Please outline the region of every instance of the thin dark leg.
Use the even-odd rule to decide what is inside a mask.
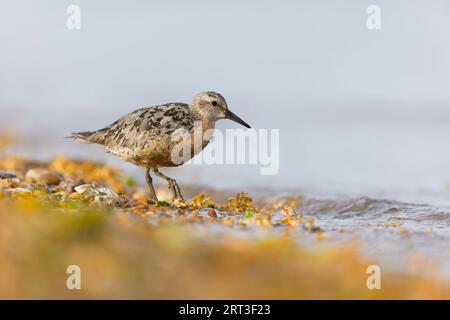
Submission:
[[[147,184],[149,188],[150,192],[150,199],[156,202],[158,201],[154,187],[152,182],[152,178],[150,174],[150,168],[146,168],[146,176],[145,176]]]
[[[174,195],[174,197],[180,200],[184,201],[183,197],[181,193],[180,188],[177,183],[176,180],[169,177],[165,175],[158,171],[158,169],[154,168],[153,171],[155,174],[157,176],[165,180],[169,183],[169,187],[172,191]]]

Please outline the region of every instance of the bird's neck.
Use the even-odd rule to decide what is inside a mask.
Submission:
[[[200,124],[203,132],[210,129],[214,129],[216,120],[213,115],[203,113],[196,109],[191,107],[191,114],[193,115],[193,119],[197,126]]]

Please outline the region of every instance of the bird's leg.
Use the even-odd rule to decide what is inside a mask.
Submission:
[[[154,187],[152,182],[152,178],[150,174],[150,168],[146,168],[146,176],[145,176],[147,184],[149,188],[150,192],[150,197],[152,201],[158,202],[158,201]]]
[[[181,193],[180,188],[177,183],[176,180],[169,177],[158,171],[158,169],[154,168],[153,171],[155,174],[157,176],[165,180],[169,183],[169,187],[172,191],[175,197],[176,198],[182,201],[184,201],[183,197]]]

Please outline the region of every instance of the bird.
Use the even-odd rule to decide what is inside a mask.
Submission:
[[[155,191],[152,174],[166,180],[174,198],[184,202],[180,188],[175,179],[171,178],[160,172],[160,168],[177,167],[189,160],[206,147],[213,137],[205,133],[214,129],[216,121],[223,119],[228,119],[236,122],[247,128],[252,128],[245,121],[229,110],[226,100],[221,94],[213,91],[206,91],[195,95],[189,104],[177,102],[169,103],[147,107],[137,109],[121,117],[110,125],[98,130],[72,133],[69,137],[85,142],[97,144],[104,146],[106,151],[119,157],[125,161],[145,168],[145,179],[149,189],[151,201],[158,202],[158,198]],[[194,143],[200,133],[202,144]],[[182,141],[183,146],[187,143],[187,149],[178,150]]]

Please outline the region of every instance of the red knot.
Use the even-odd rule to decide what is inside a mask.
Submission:
[[[146,181],[150,190],[151,200],[158,201],[153,185],[151,173],[167,181],[169,185],[169,189],[173,192],[174,198],[184,201],[179,187],[176,181],[160,172],[159,167],[176,167],[190,159],[207,146],[211,139],[202,137],[206,130],[214,129],[216,120],[230,119],[250,129],[249,125],[229,110],[226,100],[221,94],[209,91],[200,93],[194,96],[190,104],[182,103],[170,103],[137,109],[125,115],[110,125],[102,129],[95,131],[73,133],[70,137],[92,143],[103,145],[107,151],[121,158],[126,161],[146,168]],[[183,161],[174,161],[172,151],[174,147],[180,143],[180,132],[184,132],[193,137],[197,123],[201,125],[202,141],[200,150],[195,150],[194,145],[195,138],[191,139],[191,149],[188,156],[183,155]]]

